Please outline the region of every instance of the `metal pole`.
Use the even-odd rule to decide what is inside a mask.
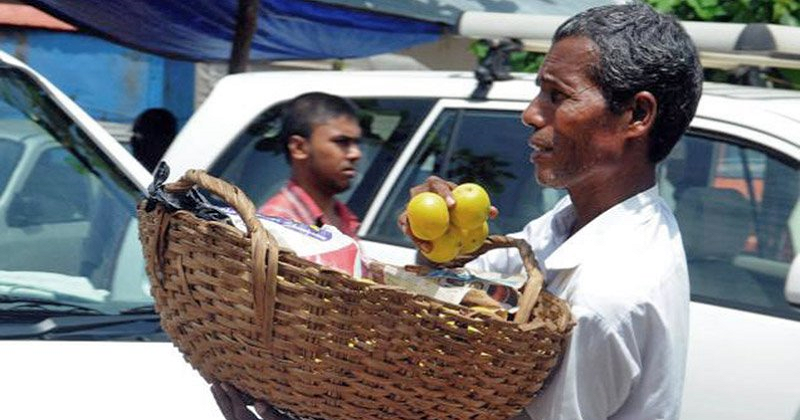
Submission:
[[[238,7],[235,32],[232,46],[228,72],[231,74],[245,72],[248,64],[251,42],[257,26],[259,0],[238,0]]]

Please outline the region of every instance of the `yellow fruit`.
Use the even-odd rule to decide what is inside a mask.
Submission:
[[[450,214],[451,223],[462,229],[470,230],[477,228],[488,219],[491,204],[488,194],[480,185],[473,183],[464,183],[453,189],[452,194],[456,203]]]
[[[461,250],[461,237],[457,228],[450,228],[441,236],[431,241],[432,248],[430,252],[419,251],[428,259],[433,262],[440,263],[448,262],[458,256]]]
[[[449,214],[447,205],[444,199],[436,193],[430,192],[423,192],[413,197],[409,202],[407,209],[407,215],[410,229],[413,235],[418,238],[424,240],[432,240],[443,235],[447,229],[449,224]]]
[[[489,229],[487,222],[483,222],[483,224],[477,228],[468,230],[458,229],[462,239],[462,246],[461,253],[470,253],[476,251],[481,246],[488,235]]]

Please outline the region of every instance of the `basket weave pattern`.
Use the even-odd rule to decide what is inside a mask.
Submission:
[[[335,420],[370,419],[506,420],[519,412],[533,398],[557,362],[572,323],[567,304],[546,292],[537,290],[526,318],[510,322],[469,315],[469,308],[447,304],[394,287],[371,284],[305,260],[288,251],[278,249],[275,242],[255,218],[255,208],[239,189],[198,171],[189,171],[180,181],[169,186],[177,191],[197,185],[216,193],[236,209],[248,225],[249,235],[225,223],[205,221],[184,210],[169,213],[160,205],[148,213],[139,205],[140,234],[153,294],[163,328],[188,361],[206,380],[226,381],[252,396],[299,415]],[[527,246],[523,241],[494,237],[495,246]]]

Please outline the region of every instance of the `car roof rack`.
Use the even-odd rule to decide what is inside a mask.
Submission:
[[[477,41],[488,48],[487,54],[480,60],[474,72],[478,84],[469,97],[475,100],[481,100],[485,99],[494,81],[500,81],[512,79],[509,57],[512,52],[522,51],[522,42],[516,39],[505,38],[499,39],[484,39]]]
[[[680,21],[697,46],[702,65],[707,68],[715,68],[728,70],[743,66],[767,67],[793,69],[800,69],[800,27],[771,24]],[[521,43],[522,50],[543,53],[549,50],[552,36],[556,30],[568,17],[566,16],[467,11],[462,13],[457,24],[456,35],[478,39],[496,40],[501,39],[514,39]]]

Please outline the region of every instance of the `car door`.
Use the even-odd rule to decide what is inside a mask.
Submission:
[[[767,146],[776,140],[763,133],[732,125],[715,122],[712,130],[694,130],[688,133],[659,168],[659,184],[662,194],[673,207],[683,235],[690,275],[692,300],[691,331],[682,419],[746,419],[761,418],[795,420],[800,413],[800,364],[797,357],[800,346],[800,311],[787,302],[783,292],[790,265],[797,253],[800,224],[798,217],[798,160]],[[694,122],[697,128],[704,126],[706,121],[699,119]]]
[[[146,171],[94,121],[64,95],[17,60],[0,53],[0,351],[2,367],[0,418],[24,420],[60,417],[85,420],[114,418],[129,419],[166,418],[216,419],[223,418],[208,391],[208,385],[183,359],[159,327],[159,317],[153,310],[139,241],[134,206],[141,197],[140,187],[146,182]]]
[[[688,420],[768,418],[794,420],[800,412],[800,366],[797,356],[800,345],[800,314],[787,303],[781,291],[798,244],[797,159],[770,150],[776,140],[754,130],[697,119],[694,130],[688,133],[667,160],[659,166],[660,192],[676,211],[687,243],[687,253],[692,269],[691,331],[682,419]],[[476,181],[486,186],[502,215],[491,224],[491,233],[511,233],[551,207],[565,192],[539,187],[534,179],[525,142],[531,131],[519,124],[519,113],[526,104],[497,102],[477,103],[444,99],[438,103],[404,151],[367,213],[361,233],[365,253],[402,264],[415,260],[412,244],[398,231],[396,220],[409,198],[409,188],[433,174],[458,182]]]

